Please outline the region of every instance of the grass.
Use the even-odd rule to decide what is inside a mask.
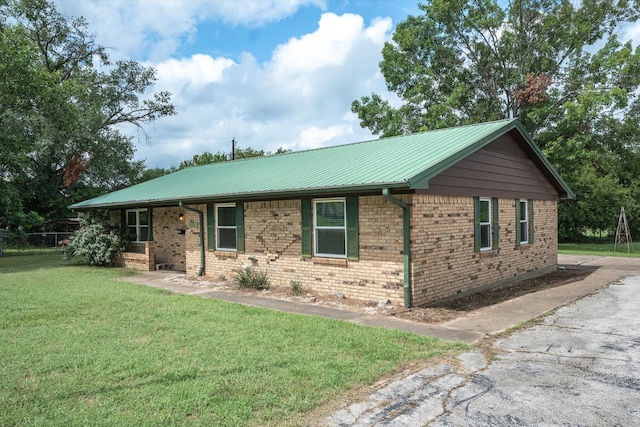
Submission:
[[[23,248],[3,248],[3,256],[17,256],[40,255],[52,254],[56,253],[61,254],[61,250],[57,248],[47,248],[39,247],[27,246]]]
[[[59,253],[0,257],[0,411],[0,426],[25,425],[105,426],[120,425],[278,425],[304,419],[304,414],[338,398],[350,388],[371,383],[404,365],[438,356],[448,356],[468,348],[464,345],[390,330],[370,328],[335,320],[277,312],[159,290],[112,280],[130,273],[120,268],[95,268],[63,264]]]
[[[607,256],[632,257],[640,257],[640,243],[636,242],[631,245],[631,252],[627,252],[627,245],[625,244],[618,245],[617,249],[614,252],[614,243],[605,242],[599,241],[600,242],[578,243],[558,243],[558,252],[562,254],[590,255]]]

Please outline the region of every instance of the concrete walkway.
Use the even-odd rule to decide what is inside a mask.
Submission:
[[[165,289],[174,292],[218,299],[253,306],[295,313],[320,316],[352,322],[367,326],[390,328],[453,341],[473,342],[485,336],[497,333],[523,322],[537,317],[576,300],[626,276],[640,274],[640,259],[635,258],[559,255],[558,261],[559,268],[582,268],[594,270],[592,274],[579,281],[526,295],[478,310],[467,316],[437,325],[411,321],[392,317],[374,316],[364,313],[331,308],[317,305],[217,290],[194,286],[167,279],[177,274],[169,271],[147,272],[138,275],[125,277],[123,281]]]

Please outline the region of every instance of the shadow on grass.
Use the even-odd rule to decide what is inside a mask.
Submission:
[[[54,268],[73,264],[63,260],[63,254],[58,251],[49,251],[51,252],[27,253],[7,254],[6,252],[0,259],[0,273],[4,274],[31,271],[42,269]]]

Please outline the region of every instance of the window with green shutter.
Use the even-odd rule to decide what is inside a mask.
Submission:
[[[533,204],[533,200],[516,199],[516,245],[528,244],[532,243],[532,222],[531,220]]]
[[[301,216],[302,228],[301,239],[303,256],[310,256],[334,258],[344,258],[355,260],[359,257],[358,197],[353,197],[341,198],[319,199],[312,200],[308,199],[301,199]]]
[[[498,199],[494,198],[474,197],[474,250],[477,252],[494,250],[498,248],[499,239],[498,228]]]
[[[322,257],[342,258],[346,258],[346,206],[345,199],[324,199],[320,200],[314,200],[314,255]]]
[[[207,204],[207,245],[209,250],[214,250],[244,252],[244,243],[245,239],[244,232],[244,203],[240,202],[236,203]]]

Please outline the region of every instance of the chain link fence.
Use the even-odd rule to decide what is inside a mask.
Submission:
[[[52,247],[56,248],[64,245],[66,240],[74,233],[72,232],[43,232],[39,233],[26,233],[27,241],[27,245],[31,246],[40,247]]]

